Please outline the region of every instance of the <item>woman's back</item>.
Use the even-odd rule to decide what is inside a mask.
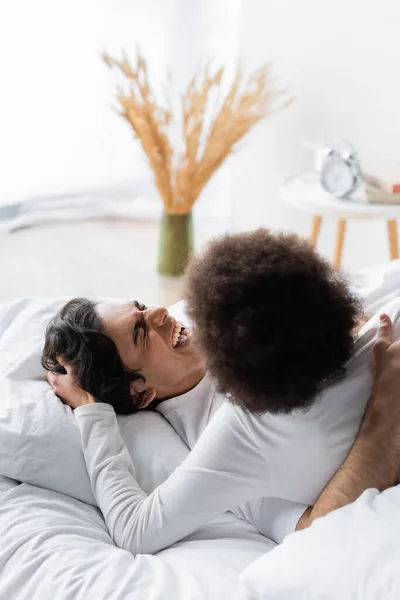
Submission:
[[[346,457],[357,435],[367,404],[372,392],[372,374],[371,369],[372,349],[379,323],[379,317],[377,314],[364,326],[358,335],[353,358],[348,363],[344,377],[324,390],[311,408],[304,412],[298,411],[289,415],[264,415],[261,420],[265,429],[262,451],[266,458],[268,469],[272,471],[271,490],[275,497],[306,504],[312,504]],[[395,299],[384,307],[383,311],[389,315],[394,325],[394,339],[400,338],[400,299]],[[258,439],[261,439],[262,432],[258,430]]]

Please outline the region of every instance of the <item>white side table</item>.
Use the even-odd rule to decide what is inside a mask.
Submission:
[[[310,241],[316,246],[324,217],[333,217],[338,220],[334,259],[334,264],[338,269],[341,264],[346,228],[347,219],[382,219],[387,221],[387,227],[390,255],[391,260],[399,258],[397,220],[400,216],[400,205],[394,204],[373,204],[359,203],[349,200],[335,198],[323,189],[316,174],[301,174],[291,178],[284,183],[280,191],[282,199],[288,204],[296,208],[310,213],[313,217]]]

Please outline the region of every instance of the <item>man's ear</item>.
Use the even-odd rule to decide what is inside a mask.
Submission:
[[[148,387],[144,380],[140,378],[130,383],[130,392],[135,405],[139,409],[143,409],[147,407],[154,399],[156,395],[156,391],[154,388]]]

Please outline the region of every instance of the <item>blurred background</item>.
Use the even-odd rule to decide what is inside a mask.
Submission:
[[[349,139],[357,150],[363,167],[390,185],[400,182],[400,135],[398,66],[400,62],[400,3],[395,0],[335,0],[142,0],[16,0],[0,3],[0,302],[27,295],[98,295],[136,297],[145,302],[170,304],[182,296],[182,278],[157,274],[162,206],[143,153],[132,132],[115,111],[115,79],[100,57],[103,50],[120,57],[123,49],[134,58],[137,46],[146,58],[153,83],[160,88],[171,79],[178,95],[184,89],[194,72],[210,58],[226,66],[227,72],[240,60],[246,71],[269,61],[278,84],[289,89],[294,100],[288,108],[259,122],[243,139],[203,190],[193,212],[196,249],[216,234],[261,226],[309,235],[312,215],[282,202],[282,186],[289,176],[312,169],[315,161],[306,142],[328,144],[337,139]],[[389,251],[384,219],[348,221],[342,264],[348,270],[385,262]],[[336,235],[336,220],[325,219],[318,243],[320,250],[331,259]]]

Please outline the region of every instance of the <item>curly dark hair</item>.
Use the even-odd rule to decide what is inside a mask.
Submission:
[[[227,396],[230,401],[254,413],[289,413],[295,409],[309,407],[324,384],[343,373],[346,363],[351,357],[354,341],[353,333],[361,308],[360,302],[350,291],[344,278],[303,239],[291,234],[272,233],[263,228],[252,232],[226,235],[212,242],[202,256],[193,259],[187,270],[186,291],[188,312],[194,323],[196,335],[211,374],[215,377],[219,391]]]
[[[52,319],[49,323],[46,330],[44,347],[41,362],[45,369],[54,373],[66,373],[65,369],[57,362],[60,357],[71,367],[77,383],[80,387],[94,396],[96,401],[110,403],[118,414],[128,415],[137,411],[130,389],[131,382],[138,379],[144,379],[139,373],[125,368],[115,344],[104,332],[102,322],[95,309],[96,302],[85,298],[75,298],[67,303]]]

